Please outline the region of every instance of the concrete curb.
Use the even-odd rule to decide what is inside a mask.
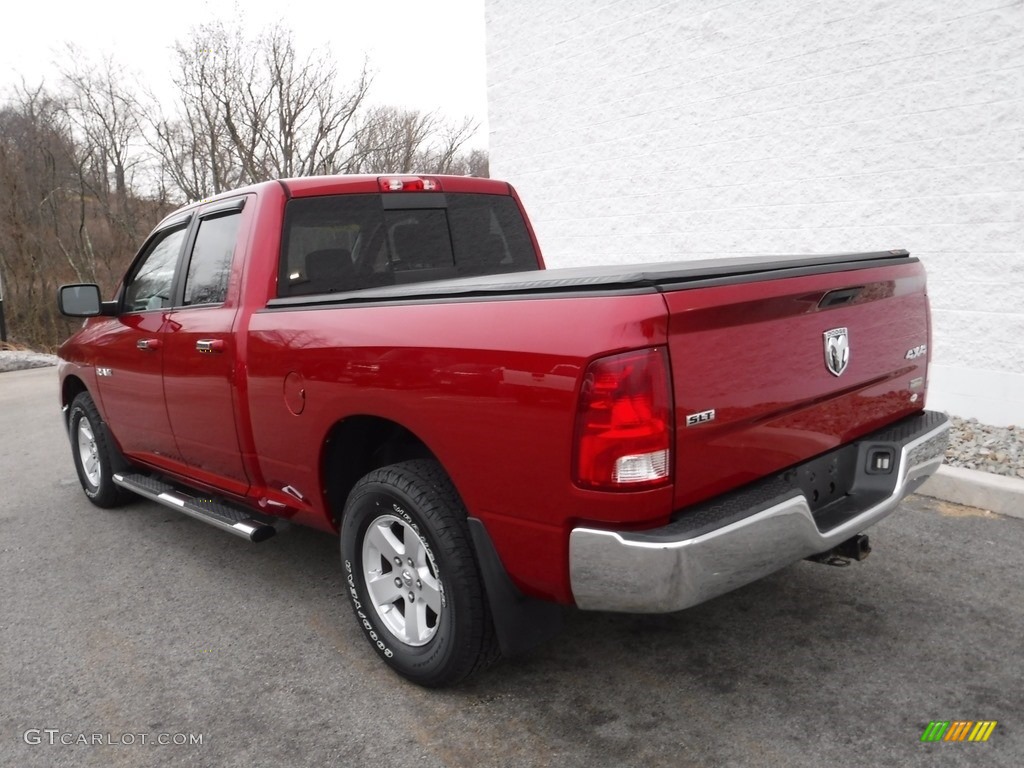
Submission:
[[[980,471],[944,465],[917,491],[918,494],[949,502],[988,510],[998,514],[1024,519],[1024,480]]]

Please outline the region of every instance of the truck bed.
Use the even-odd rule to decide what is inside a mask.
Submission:
[[[917,261],[904,249],[887,251],[856,253],[736,257],[672,262],[566,268],[528,271],[486,276],[448,279],[335,293],[272,299],[267,306],[277,308],[415,301],[488,298],[526,295],[602,293],[637,293],[670,291],[867,268],[897,263],[913,263]]]

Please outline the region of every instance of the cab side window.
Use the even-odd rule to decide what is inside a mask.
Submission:
[[[124,311],[131,312],[154,310],[170,307],[172,303],[172,289],[177,262],[185,239],[186,229],[184,225],[160,234],[150,245],[127,285],[124,302]]]
[[[225,302],[240,219],[240,212],[236,211],[232,213],[201,219],[189,263],[184,290],[184,305],[219,304]]]

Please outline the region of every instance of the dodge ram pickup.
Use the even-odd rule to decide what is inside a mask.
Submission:
[[[144,242],[111,302],[91,283],[60,287],[60,311],[87,320],[60,348],[60,396],[77,474],[88,499],[104,508],[142,496],[257,543],[287,520],[339,535],[343,590],[369,643],[393,670],[422,686],[452,685],[497,659],[532,647],[557,631],[563,607],[620,612],[674,612],[705,601],[803,559],[846,563],[870,551],[864,530],[886,516],[942,463],[948,435],[946,415],[925,410],[931,338],[924,268],[905,251],[808,256],[730,258],[657,264],[547,270],[519,198],[507,182],[474,178],[394,175],[302,178],[262,183],[185,206],[164,219]]]

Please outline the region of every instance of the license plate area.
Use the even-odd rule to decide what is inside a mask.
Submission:
[[[857,474],[858,444],[855,443],[836,450],[791,469],[784,473],[787,480],[801,489],[813,514],[836,502],[846,498],[849,494]]]

